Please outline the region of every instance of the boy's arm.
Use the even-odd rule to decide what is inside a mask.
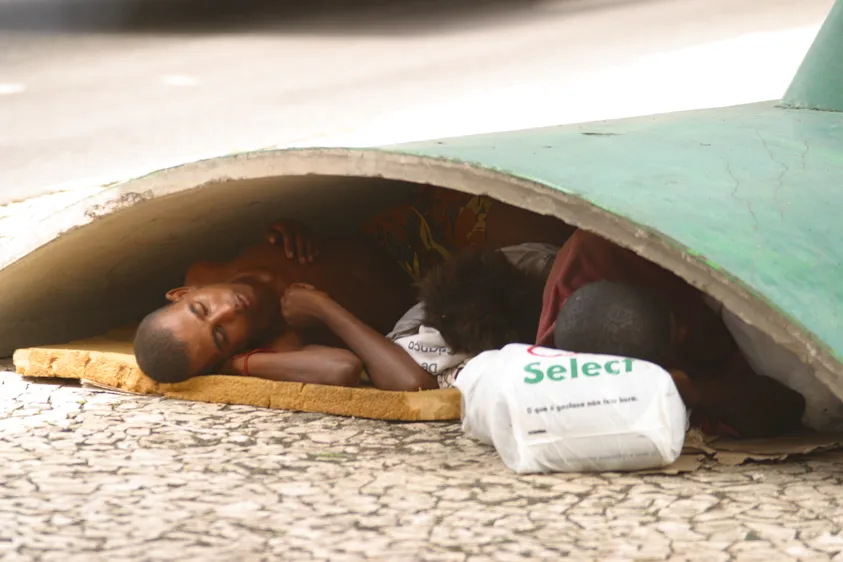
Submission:
[[[235,358],[232,362],[232,367],[237,374],[278,381],[340,386],[357,386],[362,372],[362,363],[350,351],[340,349],[314,346],[310,346],[298,351],[275,353],[256,353],[248,357],[248,374],[245,369],[246,361],[245,357]]]
[[[284,334],[271,344],[269,350],[240,355],[231,359],[225,369],[227,374],[250,376],[272,380],[341,386],[357,386],[362,372],[362,363],[353,353],[342,349],[319,346],[303,346],[298,335],[291,331]]]
[[[272,342],[266,350],[260,350],[235,356],[228,361],[223,369],[224,374],[256,377],[269,380],[338,386],[357,386],[364,366],[355,355],[348,350],[319,346],[304,346],[298,333],[292,330],[288,330]]]
[[[323,324],[345,343],[363,362],[369,377],[376,388],[384,390],[399,391],[412,391],[438,389],[438,383],[436,379],[415,362],[406,351],[366,324],[338,304],[325,293],[305,286],[298,286],[289,288],[282,302],[282,310],[289,323],[300,324],[315,320]]]
[[[692,376],[676,384],[688,408],[702,410],[732,427],[744,437],[752,438],[775,437],[799,428],[805,408],[805,401],[802,395],[771,378],[755,374],[740,352],[735,351],[730,360],[707,376]]]
[[[436,378],[423,369],[405,350],[361,321],[334,301],[326,302],[321,319],[337,336],[341,338],[356,355],[362,359],[369,377],[376,388],[395,391],[412,391],[438,389],[438,383]]]

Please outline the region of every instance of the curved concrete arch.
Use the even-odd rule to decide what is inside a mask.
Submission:
[[[430,184],[476,194],[485,193],[496,199],[539,213],[556,216],[571,224],[595,232],[677,273],[774,338],[776,342],[798,353],[808,363],[830,373],[826,383],[834,393],[843,398],[843,370],[836,350],[786,313],[762,293],[740,281],[734,274],[716,267],[654,225],[641,224],[620,213],[607,210],[570,187],[472,162],[438,155],[421,155],[413,146],[371,150],[329,149],[271,150],[234,155],[186,164],[116,185],[48,217],[30,234],[8,242],[0,275],[0,307],[5,321],[0,331],[3,352],[8,355],[14,348],[84,337],[128,321],[157,304],[163,290],[177,283],[185,265],[200,252],[224,256],[252,236],[283,208],[286,213],[309,217],[330,228],[352,221],[353,208],[361,212],[400,196],[406,184]]]

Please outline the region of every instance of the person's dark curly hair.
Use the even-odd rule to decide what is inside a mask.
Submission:
[[[420,300],[424,303],[424,325],[437,329],[454,352],[475,355],[487,350],[498,349],[510,343],[530,343],[534,341],[542,305],[542,296],[545,279],[541,276],[523,271],[511,263],[501,252],[493,250],[469,250],[456,254],[443,264],[431,270],[418,284]]]
[[[568,351],[622,356],[658,363],[667,358],[672,342],[672,315],[666,304],[654,294],[646,289],[617,282],[600,281],[585,285],[572,293],[565,302],[558,315],[554,333],[554,343],[556,348]]]
[[[134,351],[137,364],[142,372],[157,382],[162,383],[172,383],[184,381],[192,376],[191,367],[186,344],[178,339],[172,331],[160,325],[159,315],[163,309],[159,309],[147,315],[139,325],[134,338]]]

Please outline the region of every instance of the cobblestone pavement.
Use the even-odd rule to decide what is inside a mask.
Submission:
[[[577,560],[843,560],[842,457],[819,457],[790,463],[708,468],[681,476],[612,474],[516,476],[503,466],[493,451],[463,436],[458,424],[399,424],[96,392],[69,385],[29,383],[8,372],[0,374],[0,470],[4,484],[0,491],[0,559],[7,561],[177,560],[181,561],[324,560],[412,560],[435,561],[572,559]]]

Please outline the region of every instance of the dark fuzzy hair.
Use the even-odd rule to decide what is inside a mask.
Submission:
[[[420,299],[425,306],[424,324],[438,330],[454,352],[474,355],[490,349],[498,349],[510,343],[530,343],[534,341],[541,309],[544,280],[541,276],[525,272],[514,265],[498,250],[469,250],[454,255],[445,263],[431,270],[418,284]]]
[[[186,344],[178,339],[172,331],[160,325],[159,316],[164,309],[159,309],[146,316],[139,325],[134,338],[134,351],[136,360],[141,371],[158,383],[172,383],[184,381],[192,376]]]
[[[672,318],[668,307],[655,295],[645,289],[617,282],[601,281],[583,286],[571,294],[561,309],[557,318],[554,335],[555,346],[559,349],[575,352],[614,355],[635,358],[657,363],[667,358],[672,340]]]

